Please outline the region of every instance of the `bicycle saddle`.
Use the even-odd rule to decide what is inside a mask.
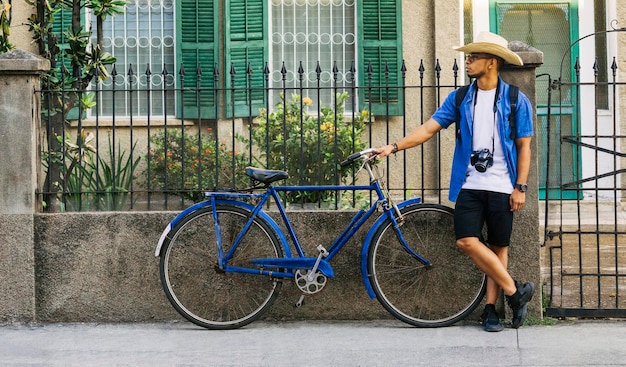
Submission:
[[[286,179],[289,177],[287,172],[278,170],[271,170],[252,167],[247,167],[245,171],[246,175],[256,180],[265,184],[268,184],[279,180]]]

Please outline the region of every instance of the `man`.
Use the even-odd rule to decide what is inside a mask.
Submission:
[[[488,277],[485,310],[482,317],[482,323],[485,331],[502,331],[503,327],[496,312],[495,304],[502,289],[513,314],[512,327],[517,328],[523,324],[527,314],[527,305],[534,293],[534,283],[521,284],[513,280],[507,270],[508,250],[512,228],[513,213],[523,208],[530,164],[531,150],[530,145],[533,133],[532,107],[527,97],[520,92],[515,113],[516,123],[512,133],[509,118],[511,107],[509,93],[510,86],[499,77],[499,69],[506,62],[516,65],[523,65],[521,58],[508,49],[508,42],[500,36],[489,32],[481,32],[474,42],[455,49],[466,53],[465,63],[467,75],[475,80],[469,88],[457,112],[455,97],[458,90],[452,92],[431,118],[397,142],[374,150],[381,157],[422,144],[442,129],[450,126],[459,118],[456,127],[458,131],[453,160],[450,184],[449,200],[456,202],[454,226],[457,244]],[[480,241],[484,223],[487,227],[487,246]]]

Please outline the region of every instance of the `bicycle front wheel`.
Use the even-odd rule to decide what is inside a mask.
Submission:
[[[407,206],[401,210],[405,222],[400,229],[410,248],[433,265],[428,267],[411,255],[400,242],[391,222],[387,220],[377,230],[370,245],[368,256],[368,275],[377,298],[386,310],[399,320],[418,327],[439,327],[453,324],[469,315],[480,303],[486,291],[486,277],[474,264],[470,258],[457,248],[454,232],[453,209],[441,205],[427,204],[415,204]]]
[[[160,260],[160,276],[162,285],[167,297],[176,310],[188,320],[200,326],[211,329],[231,329],[241,327],[250,323],[262,316],[277,298],[282,283],[267,276],[257,274],[225,272],[219,269],[216,233],[216,226],[210,206],[192,213],[181,221],[173,230],[169,239],[164,242]],[[282,248],[275,232],[265,220],[256,217],[239,244],[227,265],[249,268],[253,265],[248,260],[255,258],[275,258],[283,256]],[[218,222],[217,226],[220,230],[224,254],[228,253],[235,240],[248,220],[251,213],[243,208],[230,205],[217,205],[216,209]]]

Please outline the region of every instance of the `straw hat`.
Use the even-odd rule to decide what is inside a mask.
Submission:
[[[508,48],[508,41],[499,35],[489,32],[480,32],[475,39],[474,42],[466,45],[454,48],[455,50],[467,53],[486,53],[498,56],[502,58],[507,62],[514,65],[523,66],[523,61],[519,56]]]

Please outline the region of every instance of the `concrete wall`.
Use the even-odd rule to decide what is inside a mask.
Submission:
[[[172,212],[52,214],[37,215],[35,221],[36,242],[35,246],[36,280],[36,320],[43,322],[89,321],[94,322],[136,322],[181,320],[166,298],[159,281],[159,258],[153,256],[161,231],[177,213]],[[277,301],[267,317],[271,319],[377,319],[390,317],[377,301],[369,299],[360,278],[360,245],[365,235],[364,231],[349,243],[333,264],[337,275],[320,294],[307,298],[303,307],[294,310],[293,304],[298,300],[300,293],[292,282],[286,282]],[[318,244],[329,244],[350,217],[351,213],[323,212],[319,213],[295,212],[290,215],[306,246],[306,251],[312,252]]]
[[[36,181],[40,165],[37,143],[40,109],[40,101],[35,91],[39,86],[39,72],[50,67],[48,62],[21,50],[17,50],[0,55],[0,137],[2,141],[0,149],[0,293],[3,299],[0,303],[0,320],[33,320],[35,316],[34,303],[35,299],[34,228],[34,221]]]
[[[173,212],[109,213],[46,214],[35,215],[35,284],[35,320],[39,322],[150,322],[182,320],[166,299],[159,280],[159,258],[154,257],[154,249],[162,230],[177,213]],[[333,262],[336,277],[330,280],[322,292],[306,298],[303,308],[292,307],[301,294],[292,281],[285,281],[279,298],[266,316],[269,320],[359,320],[392,318],[378,302],[369,298],[362,283],[360,270],[361,248],[366,232],[365,227],[346,246]],[[317,244],[328,245],[338,235],[354,213],[321,211],[317,212],[296,211],[289,214],[308,254],[313,253]],[[518,230],[514,239],[524,246],[516,246],[511,268],[516,277],[537,281],[539,277],[538,244],[528,242],[527,235],[536,236],[536,231]],[[539,295],[530,309],[533,316],[541,317]],[[469,319],[477,320],[483,308],[479,308]],[[526,225],[533,220],[530,215],[520,221]],[[445,299],[447,292],[430,296]],[[273,212],[274,219],[278,222],[278,213]]]
[[[35,6],[25,1],[13,1],[11,9],[11,24],[9,40],[15,47],[32,53],[37,53],[37,45],[32,42],[32,34],[29,30],[28,21],[29,17],[36,12]]]
[[[623,136],[626,135],[626,114],[626,87],[622,85],[617,88],[619,95],[617,100],[618,106],[615,108],[617,116],[616,120],[622,122],[619,126],[619,135]],[[617,56],[618,70],[623,71],[619,73],[619,81],[623,81],[624,70],[626,70],[626,36],[617,37],[618,41],[617,47],[618,49],[618,58]],[[620,21],[619,26],[624,28],[624,19],[626,19],[626,2],[622,1],[617,1],[616,15]],[[626,152],[626,139],[620,139],[619,152]],[[619,178],[621,182],[621,187],[626,187],[626,175],[621,174]],[[626,195],[622,194],[622,203],[626,202]],[[626,167],[622,166],[619,168],[623,169]]]

